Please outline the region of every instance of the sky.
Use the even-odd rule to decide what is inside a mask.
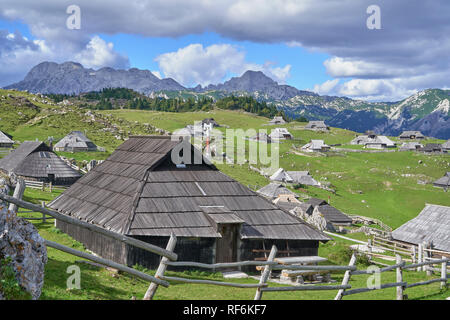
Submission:
[[[160,78],[171,77],[186,87],[221,83],[248,70],[260,70],[279,83],[325,95],[333,95],[373,101],[398,101],[426,88],[448,88],[450,76],[450,1],[446,0],[245,0],[131,0],[124,1],[101,0],[0,0],[0,87],[22,80],[32,67],[43,61],[63,62],[74,61],[93,69],[108,67],[127,69],[132,67],[150,70]]]

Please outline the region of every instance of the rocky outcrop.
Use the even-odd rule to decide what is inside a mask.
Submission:
[[[7,210],[7,204],[0,201],[0,260],[10,256],[12,260],[11,264],[16,273],[16,277],[20,286],[30,293],[33,299],[39,299],[44,282],[44,268],[47,261],[47,252],[44,240],[39,234],[34,225]],[[7,190],[4,185],[0,185],[1,191]]]
[[[32,68],[26,76],[24,80],[6,87],[8,89],[26,90],[33,93],[80,94],[78,93],[93,91],[99,91],[104,88],[113,88],[122,87],[131,89],[146,94],[154,91],[169,90],[184,90],[185,88],[172,79],[160,79],[148,70],[141,70],[134,68],[128,70],[124,70],[109,68],[102,68],[98,70],[84,68],[81,64],[73,62],[67,62],[60,64],[49,62],[43,62]]]

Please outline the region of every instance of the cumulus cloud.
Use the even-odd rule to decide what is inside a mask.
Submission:
[[[267,62],[262,65],[247,62],[245,59],[245,52],[239,50],[237,47],[230,44],[215,44],[205,47],[201,44],[191,44],[176,51],[163,54],[155,59],[159,63],[159,67],[166,77],[170,77],[175,79],[182,84],[186,86],[193,86],[197,84],[204,86],[210,84],[216,84],[223,81],[230,74],[240,75],[247,70],[262,71],[267,75],[273,77],[275,81],[284,82],[289,75],[291,66],[287,65],[283,67],[273,67],[273,63]]]
[[[83,50],[75,54],[75,60],[80,63],[85,67],[88,67],[96,69],[106,66],[121,68],[129,68],[129,61],[127,57],[121,55],[114,51],[113,47],[113,43],[109,42],[109,44],[98,36],[94,36],[89,42]]]

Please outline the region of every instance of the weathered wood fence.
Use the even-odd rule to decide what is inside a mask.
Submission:
[[[47,246],[124,272],[128,273],[149,282],[150,286],[144,296],[144,300],[152,300],[160,284],[166,288],[170,285],[169,281],[188,283],[235,287],[240,288],[256,288],[254,300],[261,300],[263,292],[290,291],[339,290],[335,300],[341,300],[344,296],[393,287],[398,288],[396,297],[399,301],[405,298],[404,291],[408,288],[440,282],[442,289],[447,287],[447,268],[450,258],[420,262],[407,265],[397,252],[396,257],[396,264],[375,271],[380,273],[395,270],[397,274],[396,282],[381,284],[376,287],[357,288],[353,289],[349,282],[352,275],[369,274],[374,273],[374,270],[357,270],[356,263],[357,255],[353,254],[348,266],[325,265],[284,265],[275,261],[277,250],[276,246],[272,246],[270,253],[266,261],[242,261],[238,262],[209,264],[185,261],[177,261],[177,255],[174,251],[177,239],[172,233],[165,249],[153,245],[133,238],[122,235],[62,214],[38,205],[21,200],[25,186],[23,181],[18,183],[14,192],[14,197],[0,193],[0,199],[10,204],[10,208],[16,210],[20,207],[27,209],[31,212],[40,212],[53,218],[75,225],[156,254],[162,257],[160,264],[154,276],[139,271],[124,265],[50,241],[44,240]],[[186,266],[211,269],[232,268],[247,266],[264,266],[259,283],[253,284],[244,284],[240,283],[166,276],[165,272],[168,266]],[[338,285],[318,285],[314,284],[302,285],[269,287],[269,279],[273,270],[318,271],[345,271],[342,283]],[[409,284],[403,280],[403,270],[410,269],[417,270],[421,267],[434,265],[441,264],[440,278]]]
[[[27,187],[44,191],[49,190],[47,191],[52,192],[54,188],[55,189],[59,189],[64,190],[68,188],[69,187],[65,186],[53,185],[52,182],[47,183],[42,181],[36,181],[28,180],[24,180]]]
[[[24,208],[30,210],[30,212],[39,212],[43,214],[70,224],[73,224],[78,226],[103,235],[119,241],[159,255],[169,260],[176,260],[177,256],[174,252],[153,245],[133,238],[128,237],[76,219],[38,205],[21,200],[26,185],[23,180],[19,180],[14,191],[15,198],[0,192],[0,199],[10,204],[9,209],[13,208],[13,212],[17,212],[18,208]],[[106,259],[65,246],[51,241],[45,240],[46,245],[55,249],[108,266],[121,271],[126,272],[149,282],[166,287],[170,284],[165,280],[152,276],[116,262]]]

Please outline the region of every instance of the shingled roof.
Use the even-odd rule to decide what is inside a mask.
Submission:
[[[450,172],[448,172],[441,178],[440,178],[433,182],[433,185],[437,187],[448,188],[450,188]]]
[[[328,241],[329,237],[281,209],[267,200],[216,169],[203,158],[201,164],[187,164],[183,166],[176,166],[171,160],[171,152],[178,144],[187,142],[173,141],[170,137],[158,136],[146,136],[144,137],[132,137],[117,148],[111,156],[80,179],[71,187],[53,201],[49,206],[61,212],[119,233],[134,236],[168,236],[172,233],[182,237],[220,237],[214,226],[221,218],[231,220],[242,224],[240,239],[288,239]],[[199,151],[189,144],[192,152],[198,155]]]
[[[48,178],[48,174],[52,174],[57,179],[77,179],[82,175],[70,167],[51,150],[44,142],[34,141],[25,141],[15,150],[0,160],[0,168],[7,173],[13,172],[17,175],[26,177],[39,178]]]
[[[326,220],[332,223],[352,223],[352,219],[348,216],[343,213],[339,210],[334,207],[327,204],[323,205],[320,205],[316,207],[316,211],[317,210],[323,215]]]
[[[9,135],[5,134],[4,132],[0,131],[0,143],[3,144],[9,144],[13,145],[14,143],[14,142]]]
[[[450,252],[450,207],[430,204],[426,204],[425,208],[420,212],[418,216],[407,222],[392,232],[392,237],[397,240],[418,245],[424,242],[432,242],[435,249],[442,250]]]
[[[296,197],[298,197],[298,195],[285,187],[281,184],[272,182],[258,190],[257,189],[257,193],[269,198],[276,198],[280,195],[292,195]]]
[[[78,150],[95,151],[97,150],[97,146],[88,138],[80,131],[72,131],[57,143],[54,145],[55,150],[60,151],[74,151]]]

